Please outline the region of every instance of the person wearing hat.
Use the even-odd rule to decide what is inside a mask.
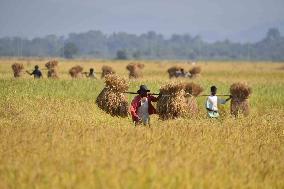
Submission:
[[[130,110],[130,114],[131,112],[132,119],[136,126],[143,123],[143,125],[150,125],[150,115],[156,113],[156,110],[152,104],[152,102],[157,102],[159,97],[155,97],[149,94],[150,90],[148,89],[146,85],[141,85],[138,91],[137,90],[138,95],[134,97],[134,98],[131,103]]]
[[[218,118],[219,116],[218,108],[218,104],[224,104],[231,99],[231,95],[229,98],[225,99],[221,99],[216,96],[217,91],[217,87],[215,86],[211,86],[211,95],[207,98],[205,106],[206,106],[207,112],[209,117],[212,118]]]
[[[42,76],[42,74],[40,70],[39,71],[39,67],[37,64],[34,68],[34,71],[31,73],[27,71],[26,72],[30,75],[34,75],[34,78],[37,79],[41,78]]]

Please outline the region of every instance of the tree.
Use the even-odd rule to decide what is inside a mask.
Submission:
[[[141,52],[138,50],[134,52],[133,51],[132,55],[134,59],[140,59],[141,57]]]
[[[278,29],[276,28],[270,28],[267,33],[266,38],[266,39],[270,41],[277,40],[281,38],[281,35]]]
[[[121,60],[127,60],[128,59],[127,54],[128,53],[124,50],[118,50],[116,54],[116,59]]]
[[[68,42],[68,44],[67,42],[64,46],[64,57],[70,59],[72,59],[74,55],[78,53],[78,49],[76,45],[73,43]]]

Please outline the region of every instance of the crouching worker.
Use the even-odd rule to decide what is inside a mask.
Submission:
[[[130,110],[131,116],[132,114],[132,119],[135,124],[135,126],[141,124],[150,126],[150,115],[156,113],[156,109],[154,107],[151,103],[152,102],[156,102],[158,101],[158,97],[155,97],[149,94],[150,90],[145,86],[147,85],[141,85],[139,90],[137,91],[138,95],[134,97],[134,98],[131,103]]]
[[[208,115],[211,118],[218,118],[219,116],[218,108],[218,104],[224,104],[231,99],[231,95],[229,98],[225,99],[221,99],[216,96],[217,90],[216,86],[212,86],[211,89],[211,94],[212,95],[208,96],[206,103],[206,107]]]

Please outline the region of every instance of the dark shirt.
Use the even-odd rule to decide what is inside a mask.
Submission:
[[[34,77],[34,78],[38,78],[42,77],[42,74],[40,70],[35,70],[30,74],[35,76]]]

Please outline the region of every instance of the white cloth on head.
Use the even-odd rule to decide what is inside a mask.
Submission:
[[[143,103],[143,99],[141,99],[141,105],[138,109],[138,115],[141,120],[142,121],[144,125],[149,124],[150,118],[148,109],[149,107],[148,99],[149,98],[145,97],[145,101]]]
[[[219,97],[215,96],[209,95],[211,96],[208,96],[206,103],[206,108],[213,111],[218,111],[218,104],[225,104],[226,102],[226,100],[218,98]]]

